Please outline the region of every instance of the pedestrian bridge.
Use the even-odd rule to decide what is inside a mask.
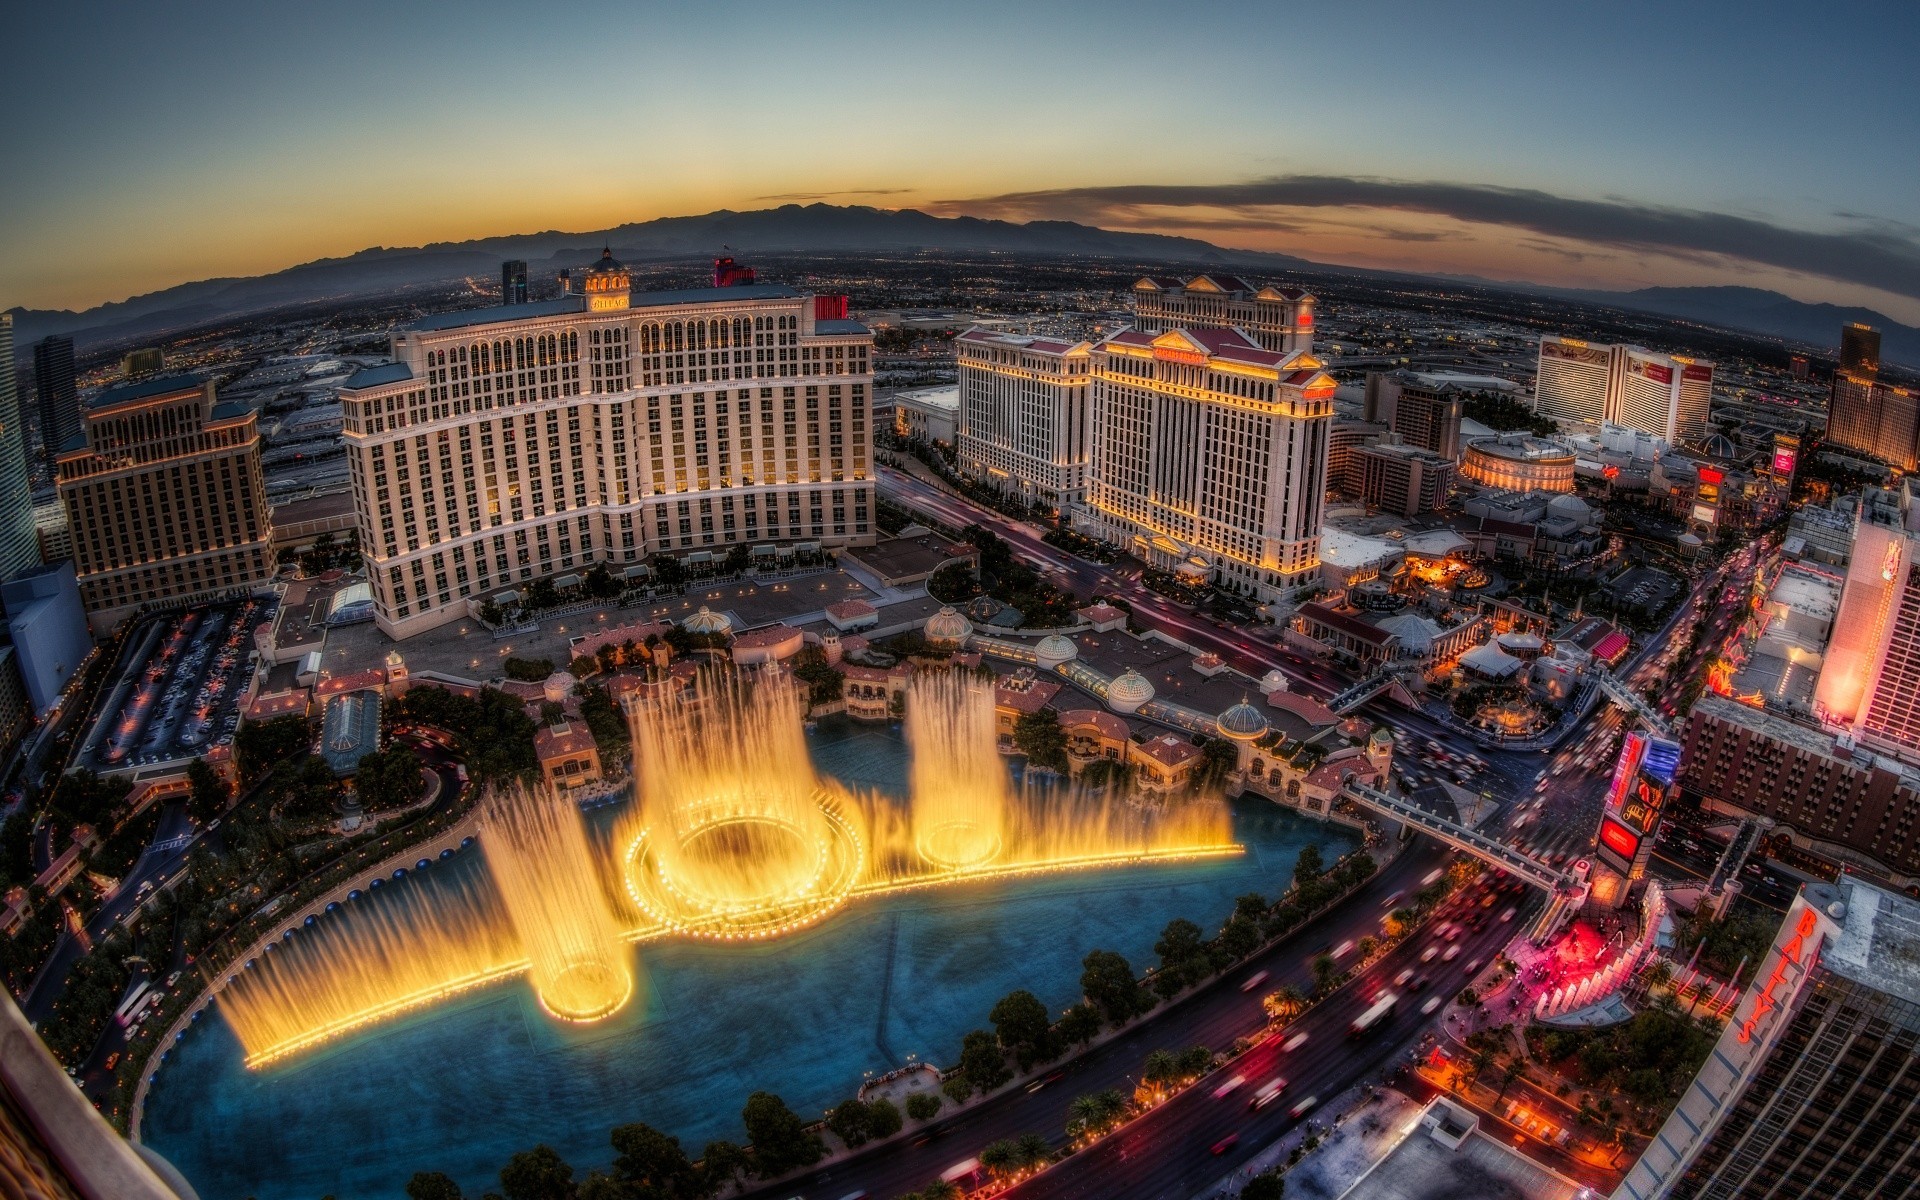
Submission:
[[[1605,667],[1596,662],[1589,667],[1589,675],[1610,699],[1635,714],[1646,727],[1660,737],[1672,740],[1674,735],[1665,717],[1650,706],[1642,697]]]
[[[1407,825],[1471,854],[1485,862],[1548,892],[1557,894],[1576,885],[1574,878],[1473,829],[1354,780],[1348,780],[1341,793],[1354,803]]]
[[[1337,694],[1327,702],[1327,707],[1337,714],[1345,715],[1390,689],[1399,681],[1392,670],[1382,669]]]

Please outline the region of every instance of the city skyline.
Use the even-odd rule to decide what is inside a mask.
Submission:
[[[0,305],[79,308],[205,277],[256,274],[361,250],[818,200],[1199,236],[1226,247],[1291,253],[1330,264],[1601,288],[1742,283],[1920,321],[1920,189],[1902,144],[1916,89],[1897,61],[1914,15],[1889,8],[1837,26],[1786,9],[1746,22],[1721,5],[1586,28],[1528,10],[1477,7],[1437,21],[1385,5],[1363,29],[1225,8],[1184,33],[1211,83],[1148,68],[1140,53],[1159,15],[1145,7],[925,14],[845,4],[802,13],[742,5],[735,20],[600,9],[536,27],[486,5],[453,22],[431,12],[304,15],[207,7],[192,21],[103,6],[80,19],[22,15],[16,109],[78,77],[89,82],[11,133],[17,170],[0,188],[14,219],[0,236]],[[858,64],[857,84],[820,86],[818,64]],[[1782,22],[1827,40],[1819,55],[1778,31]],[[519,63],[517,88],[471,63]],[[1151,88],[1155,101],[1109,114],[1135,88]]]

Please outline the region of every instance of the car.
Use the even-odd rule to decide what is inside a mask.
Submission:
[[[1465,973],[1469,975],[1476,973],[1482,964],[1481,959],[1475,958],[1467,962],[1464,969]]]
[[[1213,1090],[1213,1098],[1220,1099],[1225,1097],[1245,1084],[1246,1080],[1244,1075],[1236,1074],[1226,1080]]]
[[[866,1190],[858,1190],[840,1198],[843,1200],[868,1200],[869,1194]]]
[[[1436,944],[1427,947],[1422,953],[1419,960],[1424,963],[1429,963],[1440,953],[1440,947]]]
[[[1249,1103],[1250,1108],[1257,1111],[1274,1101],[1287,1088],[1287,1080],[1281,1076],[1276,1078],[1261,1086],[1254,1094]]]
[[[1426,975],[1422,974],[1415,977],[1409,986],[1412,991],[1422,991],[1430,984],[1430,978]]]
[[[1421,1005],[1420,1012],[1424,1015],[1432,1015],[1441,1005],[1442,999],[1439,995],[1430,998]]]
[[[1510,906],[1501,912],[1498,920],[1502,923],[1508,923],[1512,921],[1517,912],[1517,906]]]
[[[1229,1134],[1214,1144],[1211,1149],[1212,1154],[1216,1156],[1222,1155],[1236,1145],[1240,1135],[1236,1132]]]
[[[1306,1031],[1302,1031],[1285,1040],[1282,1047],[1283,1051],[1290,1052],[1305,1044],[1309,1036]]]
[[[1489,893],[1480,900],[1480,908],[1489,908],[1496,902],[1496,898],[1493,894]]]
[[[1395,986],[1406,986],[1415,974],[1412,968],[1407,968],[1398,973],[1394,979]]]
[[[1355,948],[1355,943],[1351,938],[1342,942],[1331,951],[1331,956],[1337,960],[1353,952]]]
[[[1384,910],[1391,911],[1403,897],[1404,892],[1396,891],[1385,898],[1382,902],[1380,907]]]
[[[1462,948],[1459,944],[1448,945],[1446,950],[1441,957],[1442,961],[1447,962],[1454,961],[1462,953]]]
[[[1293,1120],[1298,1121],[1314,1108],[1318,1101],[1316,1096],[1310,1096],[1295,1104],[1289,1111],[1289,1115]]]
[[[1242,984],[1240,988],[1241,992],[1249,992],[1258,987],[1268,979],[1269,974],[1266,970],[1261,970],[1248,977]]]

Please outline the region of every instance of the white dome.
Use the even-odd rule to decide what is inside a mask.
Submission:
[[[554,671],[542,684],[544,699],[554,703],[560,703],[571,693],[575,684],[574,676],[565,671]]]
[[[1289,690],[1289,682],[1287,677],[1278,667],[1267,671],[1260,682],[1259,689],[1263,694],[1270,695],[1276,692],[1285,692]]]
[[[933,643],[956,647],[963,646],[973,632],[972,622],[952,606],[944,606],[927,620],[923,628],[925,636]]]
[[[1555,497],[1547,503],[1547,509],[1552,514],[1587,523],[1592,517],[1594,510],[1576,495],[1564,494]]]
[[[1111,682],[1107,697],[1108,706],[1116,712],[1131,713],[1152,700],[1155,695],[1153,685],[1136,671],[1128,669]]]
[[[684,619],[680,623],[682,628],[690,633],[701,634],[729,634],[731,630],[731,622],[725,614],[711,611],[708,607],[702,606],[696,613]]]
[[[1068,637],[1058,634],[1052,634],[1040,640],[1034,647],[1037,664],[1046,669],[1051,669],[1059,664],[1074,660],[1078,654],[1077,645]]]

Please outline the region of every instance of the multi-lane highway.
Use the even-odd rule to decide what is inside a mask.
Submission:
[[[1307,1033],[1307,1041],[1289,1052],[1268,1045],[1102,1144],[1021,1187],[1020,1196],[1186,1196],[1252,1154],[1286,1119],[1291,1106],[1310,1094],[1327,1100],[1363,1081],[1382,1079],[1435,1017],[1420,1010],[1429,999],[1450,997],[1466,982],[1469,963],[1485,964],[1524,922],[1529,903],[1522,900],[1520,916],[1509,924],[1493,919],[1460,939],[1461,951],[1452,961],[1418,961],[1435,936],[1419,933],[1290,1027],[1288,1034]],[[1324,950],[1378,931],[1389,897],[1410,895],[1451,857],[1430,843],[1416,843],[1338,909],[1132,1031],[1045,1075],[1038,1091],[1014,1090],[958,1114],[905,1142],[888,1143],[814,1173],[751,1193],[772,1200],[801,1196],[816,1200],[862,1191],[885,1198],[917,1189],[995,1140],[1036,1132],[1061,1145],[1073,1097],[1114,1087],[1130,1093],[1147,1053],[1202,1044],[1219,1051],[1265,1027],[1259,996],[1286,983],[1311,992],[1313,957]],[[1412,969],[1429,981],[1363,1042],[1346,1039],[1347,1024],[1401,972]],[[1254,1113],[1247,1107],[1256,1088],[1276,1071],[1290,1080],[1285,1102]],[[1249,1082],[1215,1104],[1210,1090],[1236,1073]],[[1240,1134],[1236,1144],[1217,1157],[1211,1148],[1230,1133]],[[1269,977],[1245,993],[1239,986],[1261,970]]]

